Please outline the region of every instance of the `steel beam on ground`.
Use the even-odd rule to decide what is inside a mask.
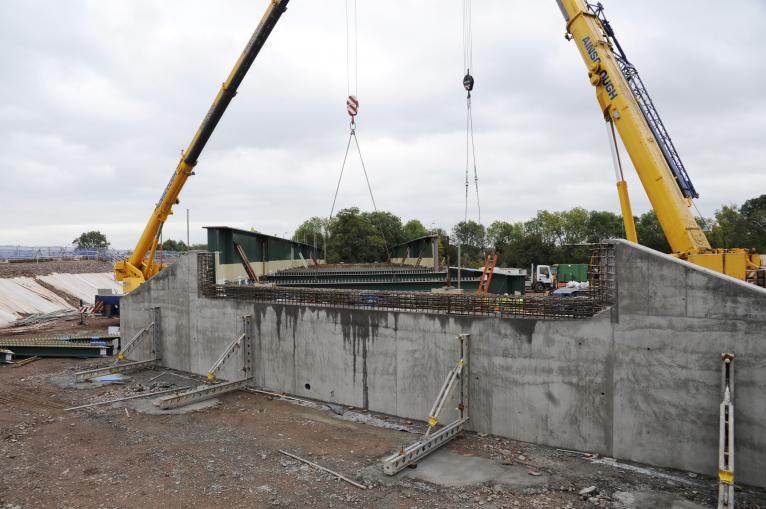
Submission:
[[[170,409],[177,408],[200,401],[212,398],[216,396],[235,391],[245,387],[250,383],[250,379],[244,379],[207,386],[200,387],[178,395],[160,399],[157,405],[162,409]]]
[[[393,475],[412,464],[416,463],[421,459],[433,452],[453,439],[464,429],[464,425],[468,418],[464,418],[455,421],[436,432],[432,433],[429,437],[421,440],[411,445],[388,457],[383,459],[383,466],[384,472],[388,475]]]
[[[57,344],[61,343],[70,344],[90,344],[93,342],[102,342],[106,344],[119,338],[119,336],[81,336],[55,335],[53,336],[32,337],[20,338],[10,337],[0,338],[0,347],[28,346]]]
[[[151,360],[129,362],[91,370],[83,371],[75,373],[75,380],[79,382],[105,375],[128,372],[147,368],[153,366],[157,360],[153,359]]]
[[[58,343],[32,345],[14,346],[13,351],[16,357],[34,356],[43,357],[93,358],[106,357],[110,356],[112,352],[112,347],[108,346],[94,346],[86,344],[70,344],[62,341]]]

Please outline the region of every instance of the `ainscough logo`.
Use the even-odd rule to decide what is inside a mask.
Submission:
[[[617,91],[606,70],[600,70],[601,82],[610,98],[613,100],[618,96]],[[594,62],[600,62],[600,58],[589,36],[583,37],[583,45],[590,58]]]
[[[593,62],[599,62],[600,59],[591,41],[589,36],[586,36],[583,40],[584,46],[589,56]]]

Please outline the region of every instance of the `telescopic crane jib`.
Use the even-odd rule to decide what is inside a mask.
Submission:
[[[611,123],[619,134],[636,170],[674,255],[701,266],[744,280],[760,269],[761,259],[752,249],[712,249],[705,235],[690,210],[692,199],[698,195],[637,71],[627,58],[603,12],[601,4],[592,5],[583,0],[556,0],[566,21],[567,38],[574,40],[588,69],[589,80],[596,88],[596,95],[606,121]],[[621,201],[627,202],[627,190],[620,189]]]
[[[249,41],[220,90],[187,149],[183,154],[177,167],[148,221],[142,234],[130,257],[115,264],[115,273],[116,279],[123,282],[124,291],[128,293],[160,271],[165,264],[155,262],[154,257],[159,241],[162,226],[172,212],[172,207],[179,202],[178,197],[188,177],[194,174],[193,170],[204,147],[234,96],[244,77],[286,8],[289,0],[272,0]]]

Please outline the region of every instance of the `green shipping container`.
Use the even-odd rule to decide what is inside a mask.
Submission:
[[[557,278],[559,282],[567,283],[571,281],[582,282],[588,281],[588,264],[557,264]]]

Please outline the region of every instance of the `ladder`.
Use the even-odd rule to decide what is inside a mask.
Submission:
[[[498,258],[497,254],[487,256],[484,269],[479,284],[477,291],[477,295],[488,294],[490,284],[492,277]]]

